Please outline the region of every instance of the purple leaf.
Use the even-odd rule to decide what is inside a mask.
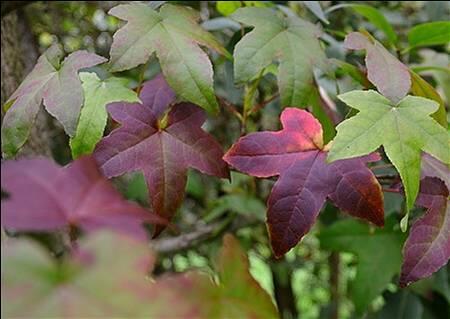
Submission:
[[[450,257],[450,207],[448,198],[449,192],[444,182],[434,177],[426,177],[421,182],[419,195],[416,202],[417,205],[427,208],[426,214],[415,222],[411,228],[409,236],[404,246],[403,251],[404,261],[402,267],[399,283],[402,288],[418,280],[429,276],[438,270],[447,263]]]
[[[47,159],[39,159],[2,162],[1,187],[9,196],[1,202],[1,214],[2,226],[19,231],[38,231],[53,230],[64,227],[73,226],[79,227],[86,231],[93,231],[100,228],[107,228],[134,235],[139,238],[145,239],[146,235],[141,223],[166,223],[160,217],[147,211],[135,204],[125,201],[106,178],[102,176],[94,159],[90,157],[84,157],[72,162],[69,166],[62,168]]]
[[[421,170],[421,178],[430,177],[436,177],[444,181],[448,189],[450,189],[450,170],[448,166],[427,153],[422,153]]]
[[[313,225],[326,199],[330,199],[336,206],[354,216],[366,219],[377,225],[382,226],[384,222],[383,211],[383,198],[380,186],[372,172],[365,166],[366,162],[378,160],[379,156],[375,154],[369,156],[338,161],[328,164],[326,161],[327,147],[323,148],[322,129],[318,121],[310,113],[294,108],[286,108],[281,115],[281,121],[284,127],[281,131],[252,133],[241,138],[238,142],[234,144],[224,157],[225,161],[239,170],[248,174],[259,177],[267,177],[279,175],[279,180],[275,183],[268,201],[268,208],[267,219],[272,248],[276,256],[280,257],[297,244]]]
[[[373,83],[381,93],[395,103],[399,102],[407,94],[411,87],[411,77],[408,68],[382,46],[379,42],[372,38],[370,39],[361,33],[357,32],[352,32],[346,36],[344,43],[346,48],[354,50],[366,50],[366,64],[369,81]]]
[[[111,177],[138,170],[143,171],[146,180],[153,209],[156,213],[169,219],[175,214],[183,199],[186,180],[187,168],[193,168],[207,174],[228,178],[228,169],[226,163],[221,159],[223,152],[220,145],[212,137],[200,128],[206,118],[204,111],[193,104],[181,103],[170,106],[175,103],[175,95],[162,76],[160,75],[145,84],[140,94],[140,98],[143,104],[135,103],[113,103],[108,106],[108,110],[114,120],[120,123],[121,127],[115,130],[98,144],[94,154],[106,176]],[[156,227],[155,236],[163,230],[164,226]]]

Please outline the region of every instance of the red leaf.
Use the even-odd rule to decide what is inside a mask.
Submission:
[[[404,246],[403,251],[404,259],[399,284],[403,287],[418,280],[429,276],[447,263],[450,257],[450,207],[448,198],[449,192],[444,182],[437,178],[433,177],[426,177],[421,182],[419,194],[416,201],[417,205],[427,208],[427,210],[423,217],[416,221],[411,228],[409,236]]]
[[[143,103],[111,103],[107,108],[112,117],[122,125],[99,143],[94,154],[106,176],[111,177],[138,170],[143,171],[148,187],[153,209],[158,214],[168,219],[172,218],[183,201],[186,180],[187,168],[194,168],[204,173],[226,178],[229,173],[225,162],[221,159],[223,152],[220,145],[212,137],[200,128],[206,118],[204,111],[195,105],[187,103],[179,103],[170,108],[175,101],[175,95],[162,76],[160,75],[145,84],[140,94],[140,98]],[[156,237],[165,227],[160,225],[155,232]]]
[[[107,228],[130,234],[140,238],[145,238],[146,234],[142,226],[144,222],[161,224],[166,222],[158,216],[152,214],[135,204],[125,201],[107,179],[102,176],[93,157],[84,157],[73,162],[68,166],[63,168],[46,159],[38,159],[14,161],[7,161],[1,165],[1,187],[9,196],[1,202],[1,214],[2,226],[19,231],[39,231],[52,230],[67,226],[77,226],[86,231],[91,231],[101,228]]]
[[[327,151],[323,148],[322,129],[318,121],[308,112],[295,108],[286,108],[281,115],[283,130],[275,132],[262,132],[252,133],[241,138],[238,142],[234,144],[224,157],[225,161],[239,170],[248,174],[259,177],[280,176],[273,188],[268,201],[268,216],[267,220],[272,247],[276,256],[280,257],[297,244],[313,225],[326,199],[330,199],[336,206],[354,216],[366,219],[379,226],[384,225],[383,206],[383,197],[380,186],[372,172],[365,166],[366,162],[378,160],[378,155],[374,154],[364,157],[337,161],[330,164],[326,162]]]

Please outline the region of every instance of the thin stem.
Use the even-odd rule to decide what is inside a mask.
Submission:
[[[391,164],[381,164],[379,165],[375,165],[369,168],[372,170],[381,169],[393,168],[393,165]]]
[[[400,190],[391,188],[382,188],[383,192],[397,193],[398,195],[400,192]]]
[[[279,93],[276,93],[264,101],[258,104],[257,104],[251,109],[250,114],[257,112],[261,109],[265,107],[268,104],[279,97]]]

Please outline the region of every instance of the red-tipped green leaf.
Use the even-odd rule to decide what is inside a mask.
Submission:
[[[95,54],[84,51],[77,51],[67,56],[61,64],[62,50],[55,44],[47,50],[39,59],[35,67],[9,99],[5,106],[10,106],[5,115],[2,126],[2,151],[8,156],[14,155],[27,140],[42,101],[48,112],[56,118],[63,126],[69,137],[74,135],[83,100],[83,91],[78,74],[79,70],[105,62],[106,59]]]

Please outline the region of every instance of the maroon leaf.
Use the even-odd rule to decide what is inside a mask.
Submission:
[[[38,159],[14,161],[7,161],[1,165],[1,189],[7,193],[7,198],[1,201],[1,214],[2,226],[19,231],[37,231],[52,230],[67,226],[74,226],[79,227],[86,231],[91,231],[101,228],[107,228],[134,235],[139,238],[145,238],[146,234],[142,226],[142,222],[155,223],[165,223],[159,216],[152,214],[135,204],[125,201],[110,183],[100,172],[95,161],[92,157],[84,157],[72,162],[69,166],[62,168],[47,159]]]
[[[194,168],[204,173],[221,177],[228,178],[228,169],[225,162],[221,158],[223,154],[221,147],[211,136],[200,128],[206,118],[204,111],[195,105],[187,103],[179,103],[170,108],[175,102],[175,95],[162,76],[160,75],[145,84],[140,94],[140,98],[143,104],[135,103],[113,103],[108,106],[108,110],[112,117],[122,125],[99,143],[94,154],[106,176],[111,177],[138,170],[143,171],[148,187],[153,209],[158,214],[168,219],[172,218],[183,201],[186,180],[187,168]],[[160,225],[156,228],[155,236],[159,234],[165,227]]]
[[[420,192],[416,201],[417,205],[427,208],[426,214],[415,222],[411,228],[409,236],[404,246],[403,251],[404,259],[399,284],[404,287],[411,283],[423,278],[427,277],[438,270],[447,263],[450,257],[450,207],[448,198],[449,192],[444,182],[437,178],[433,177],[426,177],[421,181]]]
[[[248,174],[259,177],[280,176],[273,188],[268,201],[268,215],[267,220],[273,251],[278,258],[295,246],[310,229],[314,223],[326,199],[330,199],[336,206],[354,216],[366,219],[377,225],[382,226],[384,222],[383,211],[383,198],[380,186],[372,172],[365,166],[366,162],[377,161],[379,157],[376,153],[365,157],[337,161],[330,164],[326,163],[327,147],[323,147],[322,129],[318,121],[308,112],[295,108],[286,108],[281,115],[283,130],[275,132],[262,132],[252,133],[241,138],[238,142],[234,144],[224,157],[225,161],[239,170]]]

